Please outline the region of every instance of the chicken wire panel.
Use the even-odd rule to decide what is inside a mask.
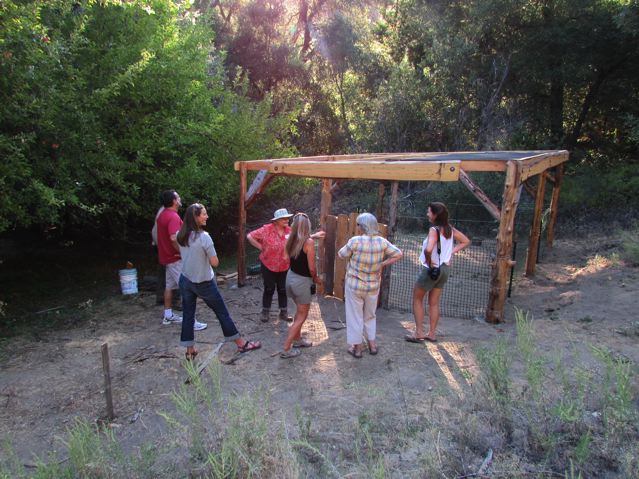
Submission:
[[[496,240],[483,240],[473,239],[473,243],[469,247],[455,255],[451,263],[450,276],[444,288],[440,304],[442,316],[466,318],[484,317],[489,295],[491,265],[495,258],[496,246]],[[397,233],[395,239],[394,244],[400,248],[404,254],[404,258],[392,266],[388,308],[407,312],[412,311],[412,293],[414,284],[421,267],[419,260],[424,235]]]

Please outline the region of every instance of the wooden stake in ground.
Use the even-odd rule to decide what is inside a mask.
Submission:
[[[104,376],[105,386],[105,391],[107,414],[107,419],[111,421],[115,417],[114,413],[112,397],[112,393],[110,373],[110,361],[108,348],[108,344],[104,343],[101,348],[102,354],[102,360]]]

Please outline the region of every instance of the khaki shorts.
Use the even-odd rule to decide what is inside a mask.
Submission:
[[[166,282],[165,289],[177,289],[179,286],[179,278],[182,271],[182,261],[180,260],[173,263],[171,263],[165,266],[166,270]]]
[[[286,288],[287,296],[293,300],[296,304],[303,305],[310,304],[312,299],[311,288],[313,282],[312,278],[299,275],[290,270],[289,269],[286,279]]]
[[[444,284],[447,282],[449,275],[449,266],[445,263],[440,266],[440,274],[437,280],[431,279],[429,275],[429,269],[422,265],[420,273],[416,281],[415,286],[427,291],[434,289],[443,289]]]

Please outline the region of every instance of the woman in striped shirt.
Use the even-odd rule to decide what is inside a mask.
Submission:
[[[371,213],[363,213],[356,218],[358,235],[351,238],[344,247],[339,250],[339,257],[349,259],[345,285],[345,299],[348,351],[354,358],[362,358],[362,340],[365,333],[368,344],[369,353],[373,355],[377,354],[378,348],[376,342],[376,310],[383,268],[396,262],[402,258],[402,252],[387,240],[379,235],[377,219]]]

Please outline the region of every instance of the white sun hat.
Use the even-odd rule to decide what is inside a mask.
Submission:
[[[279,220],[279,219],[288,218],[292,217],[293,215],[289,213],[287,209],[286,208],[282,208],[275,211],[274,216],[271,220],[271,222]]]

